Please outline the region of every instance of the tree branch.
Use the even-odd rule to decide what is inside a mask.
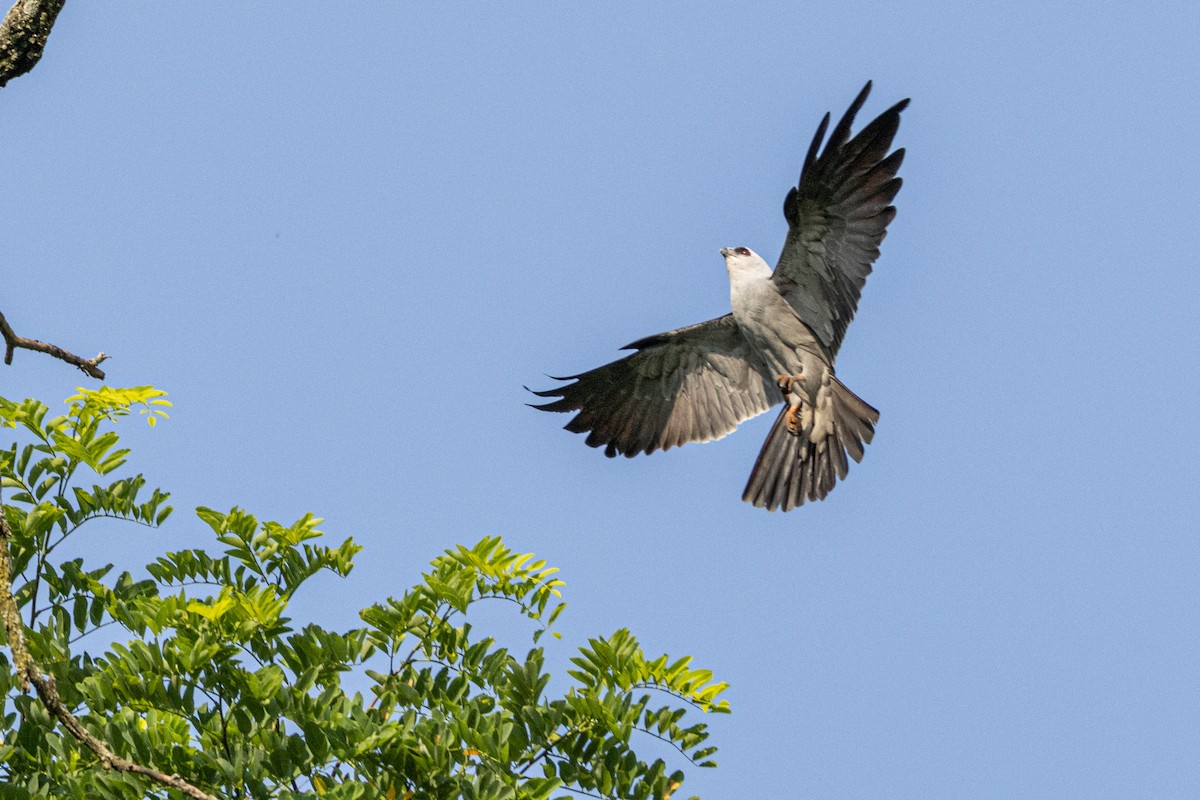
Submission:
[[[0,23],[0,87],[4,87],[9,80],[29,72],[40,61],[50,32],[66,0],[17,0]],[[48,354],[74,365],[93,378],[103,381],[105,374],[97,366],[109,356],[102,353],[91,359],[81,358],[55,345],[17,335],[0,312],[0,330],[5,342],[5,364],[11,364],[16,347]]]
[[[2,312],[0,312],[0,332],[6,344],[4,363],[11,365],[15,349],[26,349],[51,355],[77,367],[89,376],[99,380],[104,380],[106,374],[97,366],[110,357],[102,352],[92,359],[83,359],[55,345],[28,338],[18,336],[7,321]]]
[[[125,759],[115,754],[107,744],[89,731],[77,717],[63,704],[52,678],[43,674],[28,650],[16,600],[12,592],[12,565],[9,548],[12,531],[4,514],[4,506],[0,502],[0,612],[17,676],[23,690],[28,691],[32,683],[44,707],[78,740],[99,758],[104,768],[142,775],[181,792],[194,800],[218,800],[177,775],[170,775]]]
[[[0,25],[0,87],[4,87],[9,80],[29,72],[41,58],[51,29],[66,0],[17,0]]]

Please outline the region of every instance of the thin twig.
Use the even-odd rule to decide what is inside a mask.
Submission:
[[[15,349],[26,349],[51,355],[77,367],[89,376],[99,380],[104,380],[106,374],[97,366],[110,357],[102,352],[92,359],[83,359],[55,345],[24,337],[18,336],[7,321],[2,312],[0,312],[0,333],[3,337],[6,347],[4,363],[11,365]]]
[[[146,776],[195,800],[218,800],[177,775],[170,775],[125,759],[115,754],[107,744],[89,731],[83,724],[62,702],[52,678],[43,674],[28,650],[17,604],[12,592],[12,565],[9,547],[12,531],[4,514],[4,506],[0,502],[0,611],[18,679],[23,690],[27,692],[32,684],[44,706],[78,740],[99,758],[104,768]]]
[[[524,776],[530,768],[534,766],[540,760],[551,755],[553,750],[565,740],[578,733],[583,733],[582,729],[571,727],[563,734],[554,739],[547,742],[539,753],[531,757],[524,767],[517,771],[519,775]]]

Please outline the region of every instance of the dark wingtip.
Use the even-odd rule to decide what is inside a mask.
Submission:
[[[659,344],[666,340],[667,336],[661,333],[644,337],[625,345],[620,348],[620,350],[641,350],[654,345]]]
[[[852,105],[860,107],[864,103],[873,87],[873,80],[868,79]]]
[[[803,185],[805,176],[813,162],[815,161],[819,150],[822,143],[831,118],[830,112],[826,112],[811,142],[803,163],[798,185]]]
[[[849,133],[857,114],[865,103],[872,87],[872,82],[868,81],[864,87],[856,97],[833,130],[825,147],[825,153],[836,151],[849,139]]]
[[[543,376],[550,380],[558,381],[562,382],[579,380],[580,375],[574,375],[562,377],[546,374]],[[531,391],[528,386],[524,386],[527,390]],[[559,388],[565,388],[564,386]]]
[[[864,104],[873,86],[873,82],[868,80],[825,140],[825,133],[831,118],[829,113],[825,114],[810,145],[802,166],[798,187],[803,193],[806,178],[811,171],[820,167],[818,163],[835,156],[850,140],[851,129],[858,113]],[[904,98],[882,113],[860,132],[860,136],[866,131],[872,131],[873,138],[890,128],[889,141],[899,127],[899,115],[910,104],[910,98]],[[794,223],[789,199],[785,198],[784,213],[790,224]]]
[[[561,413],[577,410],[577,406],[566,398],[567,392],[574,384],[546,390],[534,390],[527,386],[522,386],[525,390],[541,398],[553,398],[549,403],[524,403],[529,407],[546,412]],[[556,380],[568,380],[560,378],[552,378]]]
[[[868,80],[862,91],[858,92],[858,97],[854,98],[854,102],[849,105],[855,114],[861,109],[866,101],[866,96],[871,95],[871,87],[875,83]],[[908,107],[908,103],[912,103],[912,97],[906,97],[882,114],[898,114]]]
[[[868,80],[848,108],[830,134],[828,140],[824,141],[825,136],[831,117],[828,111],[824,116],[810,145],[802,166],[799,185],[803,185],[805,176],[811,166],[818,158],[823,142],[825,154],[837,151],[848,141],[850,130],[857,115],[867,99],[873,87],[873,80]],[[910,101],[906,98],[895,105],[881,116],[900,113]]]
[[[554,407],[564,402],[560,399],[552,402],[541,404],[529,403],[525,403],[526,406],[538,410],[553,413],[567,413],[577,409],[571,408],[558,408]]]

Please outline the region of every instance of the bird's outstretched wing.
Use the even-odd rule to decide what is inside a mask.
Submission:
[[[772,279],[800,319],[806,323],[822,343],[831,361],[837,355],[847,327],[854,316],[862,289],[896,209],[891,204],[902,183],[896,175],[904,156],[903,148],[888,154],[908,99],[896,103],[850,139],[850,129],[872,86],[869,81],[829,136],[822,152],[818,154],[830,117],[825,114],[805,158],[798,186],[788,191],[783,210],[790,229]]]
[[[577,433],[589,432],[585,443],[593,447],[604,447],[606,456],[624,455],[630,457],[691,442],[715,440],[732,432],[741,421],[765,412],[783,396],[730,315],[640,339],[624,347],[638,352],[590,371],[559,380],[572,380],[570,384],[533,394],[559,399],[533,407],[552,412],[579,412],[564,428]]]

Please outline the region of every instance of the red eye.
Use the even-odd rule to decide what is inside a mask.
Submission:
[[[744,247],[738,247],[735,251],[738,255],[745,256],[750,255],[750,251]]]

